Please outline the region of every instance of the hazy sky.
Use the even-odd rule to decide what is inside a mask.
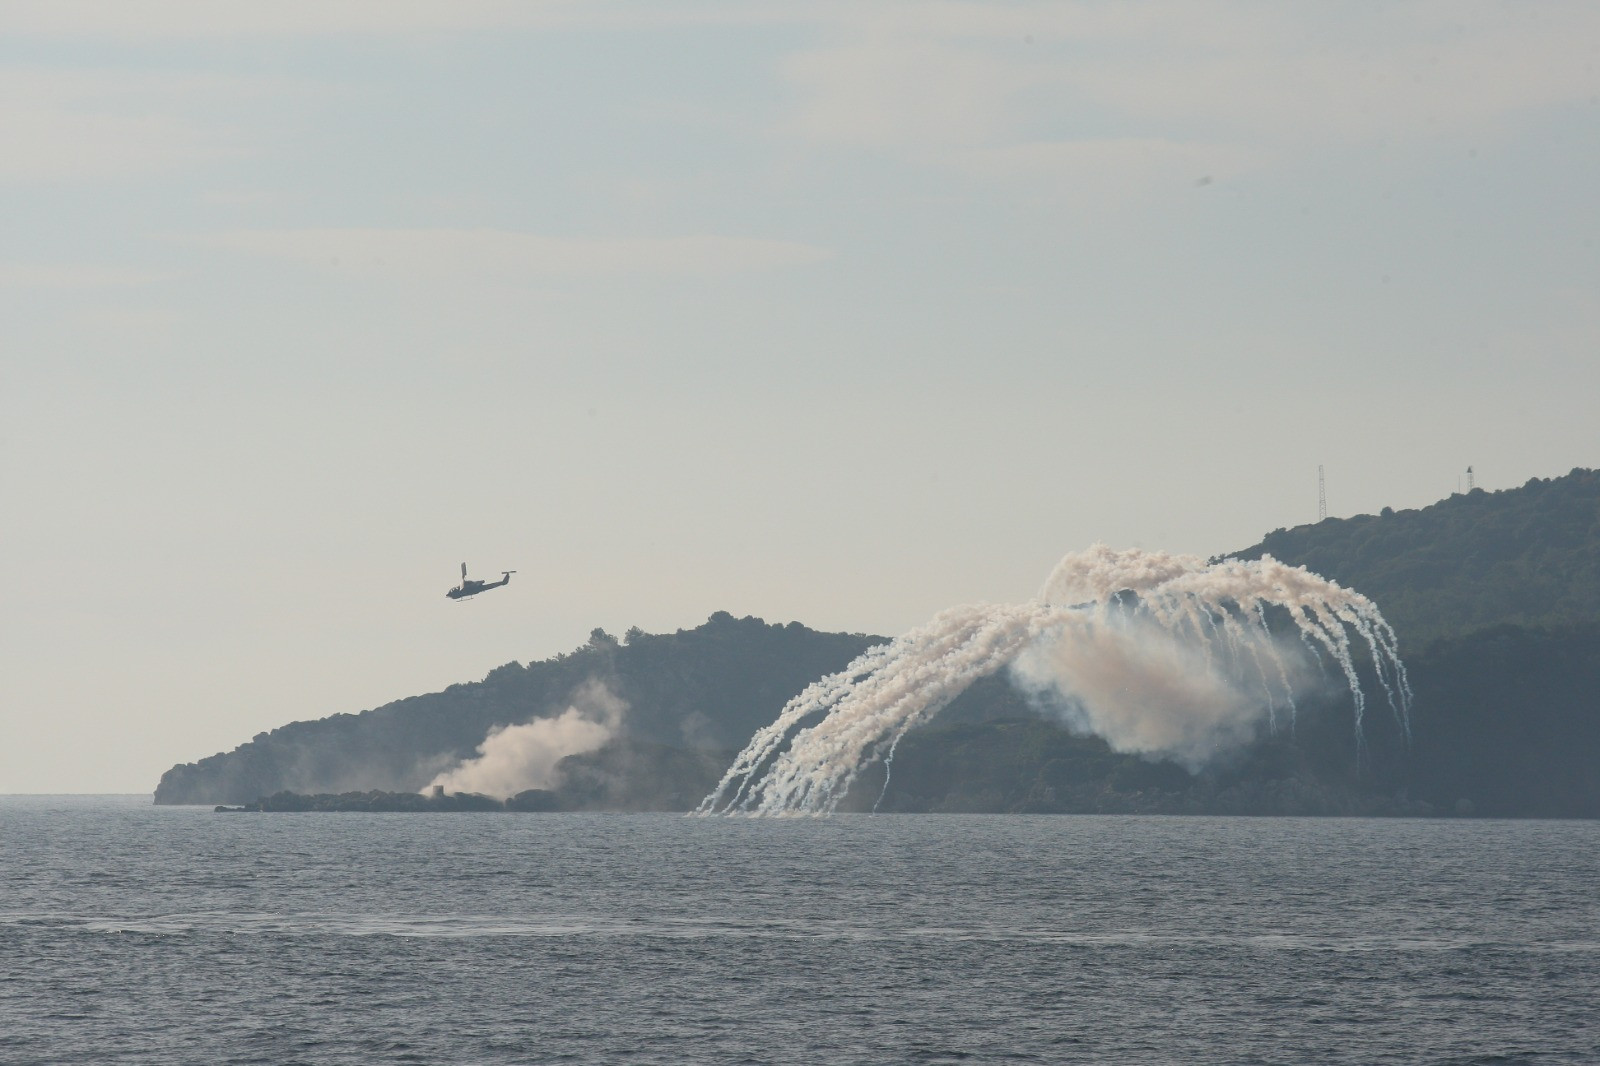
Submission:
[[[592,627],[692,628],[717,609],[832,629],[895,633],[954,603],[1026,599],[1062,554],[1097,541],[1216,555],[1315,517],[1320,463],[1333,515],[1426,505],[1455,489],[1468,464],[1491,490],[1600,463],[1600,4],[1574,3],[580,3],[0,1],[0,791],[150,791],[161,772],[287,722],[364,709],[578,646]],[[512,585],[463,604],[444,599],[465,559],[478,577],[516,568]]]

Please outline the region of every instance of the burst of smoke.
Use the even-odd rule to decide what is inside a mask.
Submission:
[[[1098,734],[1116,751],[1169,759],[1195,771],[1219,755],[1253,738],[1264,723],[1274,729],[1281,712],[1294,710],[1294,691],[1305,688],[1308,678],[1306,649],[1281,646],[1259,628],[1244,629],[1222,664],[1207,656],[1209,645],[1183,639],[1141,615],[1131,613],[1097,625],[1071,625],[1026,647],[1009,666],[1013,679],[1045,710],[1063,718],[1076,732]]]
[[[559,715],[492,730],[477,750],[479,754],[434,777],[424,792],[441,785],[447,792],[471,792],[506,798],[528,789],[552,789],[560,785],[560,761],[568,756],[598,750],[614,735],[628,709],[626,703],[612,694],[600,681],[589,681],[574,692],[570,706]]]
[[[828,813],[835,809],[864,767],[880,759],[889,761],[904,734],[933,716],[977,679],[1014,663],[1018,677],[1037,692],[1053,690],[1076,717],[1076,724],[1102,735],[1115,749],[1175,758],[1193,767],[1251,737],[1262,723],[1275,728],[1280,712],[1293,718],[1295,681],[1326,654],[1350,687],[1358,745],[1366,700],[1352,656],[1351,632],[1368,645],[1391,710],[1408,736],[1410,692],[1393,632],[1370,600],[1319,576],[1272,560],[1207,562],[1196,557],[1097,547],[1063,558],[1035,600],[1020,605],[981,605],[949,609],[915,630],[866,652],[843,671],[815,682],[783,708],[775,723],[757,732],[698,810],[702,813]],[[1291,620],[1297,643],[1286,649],[1269,624],[1269,607]]]

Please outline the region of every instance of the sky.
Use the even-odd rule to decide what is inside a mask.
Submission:
[[[150,792],[162,772],[290,722],[378,706],[580,646],[593,628],[691,629],[717,610],[825,629],[897,634],[952,604],[1026,600],[1062,555],[1098,542],[1215,556],[1316,517],[1319,466],[1331,516],[1428,505],[1462,487],[1467,466],[1488,490],[1600,463],[1600,6],[1587,2],[1364,2],[649,2],[0,0],[0,792]],[[509,587],[458,604],[444,598],[465,559],[476,578],[516,570]]]

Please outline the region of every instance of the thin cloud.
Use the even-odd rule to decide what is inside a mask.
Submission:
[[[170,280],[173,274],[144,270],[84,264],[46,264],[11,262],[0,262],[0,288],[88,289],[137,287]]]
[[[1593,43],[1600,35],[1600,8],[1529,5],[1549,17],[1529,19],[1520,7],[1494,11],[1415,5],[1353,24],[1317,27],[1283,17],[1265,20],[1233,43],[1215,42],[1198,47],[1188,41],[1160,37],[1143,61],[1126,53],[1092,56],[1072,69],[1069,82],[1085,98],[1131,121],[1196,124],[1285,143],[1308,141],[1361,141],[1408,136],[1434,136],[1467,129],[1487,129],[1517,113],[1589,100],[1600,86],[1600,56]],[[1244,9],[1228,8],[1218,14],[1237,23]]]
[[[1420,3],[1362,10],[1230,3],[1171,3],[1140,5],[1056,4],[893,4],[831,9],[833,40],[787,57],[780,72],[795,94],[786,132],[815,144],[874,150],[936,165],[969,168],[977,155],[992,169],[1075,166],[1074,159],[1139,144],[1195,145],[1200,153],[1232,151],[1235,161],[1260,166],[1282,149],[1462,134],[1496,135],[1509,117],[1539,109],[1592,101],[1600,87],[1600,7],[1557,3],[1502,6]],[[1116,130],[1115,144],[1100,141],[1106,130]]]
[[[125,0],[111,5],[93,0],[12,0],[5,7],[6,26],[11,33],[66,37],[100,37],[131,40],[270,37],[391,36],[496,30],[539,30],[577,27],[626,28],[690,24],[754,24],[812,20],[777,5],[609,3],[598,0],[406,0],[278,0],[272,3],[218,3],[213,0]]]
[[[1018,143],[972,150],[953,158],[952,164],[985,179],[1024,184],[1031,182],[1055,197],[1089,194],[1100,207],[1121,197],[1133,197],[1153,189],[1188,190],[1257,170],[1271,157],[1267,151],[1222,143],[1194,142],[1155,137],[1133,137]]]
[[[14,0],[6,6],[6,19],[11,32],[71,36],[108,36],[121,38],[287,36],[423,32],[451,29],[477,29],[540,25],[573,5],[556,2],[513,2],[509,0],[414,0],[403,4],[385,0],[278,0],[272,3],[215,3],[210,0],[126,0],[110,5],[90,0]]]
[[[798,53],[784,63],[783,74],[801,98],[791,124],[792,133],[806,140],[880,149],[929,150],[986,143],[1011,131],[1018,119],[1013,99],[1040,75],[1036,72],[1021,71],[975,48],[930,41],[895,38],[873,40]]]
[[[43,105],[13,99],[0,102],[0,141],[7,147],[0,155],[0,180],[22,182],[91,179],[115,179],[174,170],[226,154],[224,149],[209,132],[176,116],[156,114],[121,114]]]
[[[365,275],[444,276],[591,275],[625,273],[667,274],[747,272],[799,266],[821,261],[832,254],[826,249],[804,243],[756,238],[703,235],[657,238],[605,238],[559,237],[499,229],[416,229],[334,228],[279,230],[238,230],[188,239],[203,246]]]
[[[173,172],[209,162],[246,156],[256,151],[227,119],[215,113],[219,106],[244,99],[278,97],[291,93],[326,92],[329,88],[275,78],[229,77],[187,72],[97,69],[56,69],[24,67],[0,70],[0,177],[0,181],[37,182],[120,179]],[[210,117],[200,117],[207,108],[214,112]]]

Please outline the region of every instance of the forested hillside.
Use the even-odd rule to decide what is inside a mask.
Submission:
[[[157,803],[242,803],[278,792],[413,791],[424,787],[436,773],[472,755],[493,728],[560,714],[585,685],[598,681],[627,706],[622,733],[639,741],[697,750],[736,751],[808,682],[839,669],[881,637],[813,631],[797,623],[775,625],[719,612],[698,628],[666,635],[631,630],[622,641],[597,629],[586,644],[570,653],[531,664],[509,663],[490,671],[483,681],[454,685],[442,692],[404,699],[372,710],[292,723],[259,735],[237,749],[171,768],[162,778],[154,796]]]
[[[1576,469],[1564,477],[1531,480],[1522,487],[1490,493],[1480,489],[1450,497],[1423,509],[1328,519],[1315,524],[1277,530],[1233,557],[1251,560],[1267,553],[1286,563],[1302,566],[1373,598],[1400,635],[1404,649],[1418,649],[1428,641],[1498,625],[1554,627],[1600,619],[1600,470]]]
[[[1238,558],[1268,554],[1323,574],[1369,595],[1397,628],[1416,697],[1410,743],[1378,715],[1368,716],[1368,745],[1358,754],[1345,695],[1304,703],[1294,729],[1270,734],[1199,772],[1114,752],[1098,737],[1076,735],[1031,704],[1002,674],[982,680],[899,746],[891,775],[882,765],[866,770],[845,807],[853,810],[1465,815],[1600,817],[1600,473],[1577,470],[1511,490],[1457,495],[1421,510],[1339,519],[1272,533]],[[620,641],[596,629],[585,646],[546,661],[497,667],[483,679],[364,712],[287,725],[222,754],[171,768],[156,789],[157,803],[246,803],[282,793],[415,793],[440,771],[471,756],[494,728],[559,715],[585,686],[598,682],[628,707],[615,736],[602,747],[565,758],[559,787],[511,809],[688,809],[709,790],[737,750],[807,684],[839,669],[882,637],[821,632],[718,613],[697,629],[655,635],[632,630]],[[280,798],[270,809],[393,809],[393,798],[355,796],[312,803]]]
[[[1294,733],[1263,737],[1253,747],[1194,776],[1178,766],[1115,754],[1099,738],[1074,736],[1046,721],[1019,719],[959,724],[944,716],[900,745],[887,791],[878,770],[866,775],[855,809],[905,810],[1314,814],[1462,814],[1537,817],[1600,817],[1600,471],[1578,469],[1563,477],[1533,480],[1518,489],[1454,495],[1426,508],[1336,519],[1272,533],[1234,558],[1274,557],[1310,569],[1370,596],[1397,630],[1416,696],[1413,740],[1406,745],[1391,733],[1358,760],[1343,705],[1312,707]]]

